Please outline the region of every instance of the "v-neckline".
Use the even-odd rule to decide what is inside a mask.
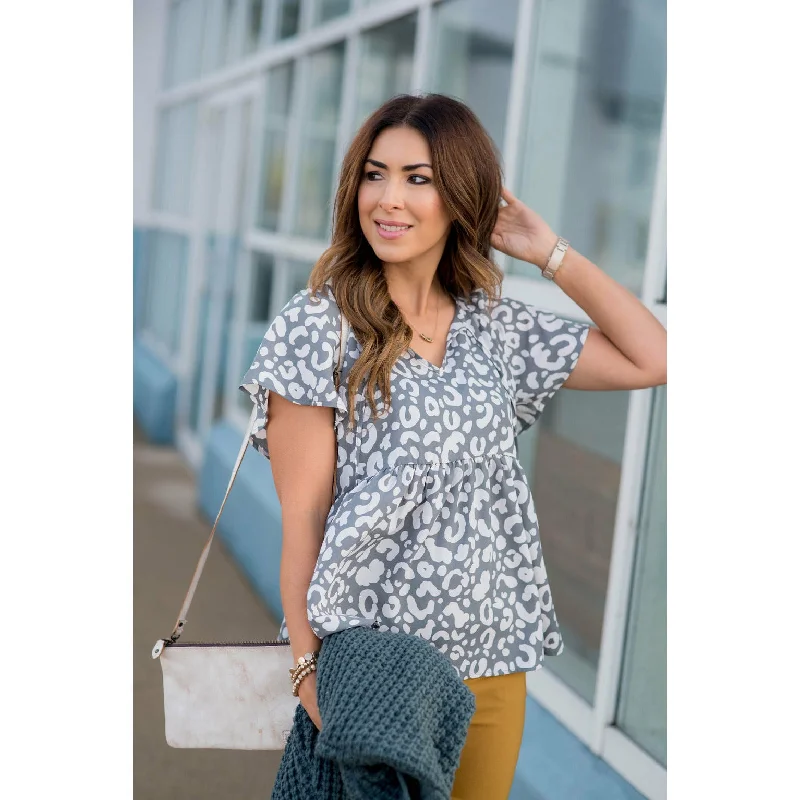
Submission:
[[[420,354],[410,346],[407,348],[407,352],[419,359],[428,367],[439,375],[443,373],[447,365],[452,343],[452,339],[463,317],[463,300],[458,296],[454,296],[456,307],[454,316],[447,333],[443,358],[441,366],[437,366]]]

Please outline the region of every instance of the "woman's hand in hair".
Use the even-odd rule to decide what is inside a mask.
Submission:
[[[506,204],[500,208],[497,220],[490,241],[492,247],[516,259],[528,262],[544,268],[558,241],[558,237],[539,214],[527,206],[504,187],[502,191],[502,197]]]
[[[650,310],[633,294],[570,245],[553,282],[584,311],[597,328],[590,328],[582,353],[564,386],[569,389],[618,391],[647,388],[666,384],[666,330]],[[500,208],[497,221],[491,237],[491,246],[511,256],[544,268],[559,239],[541,216],[520,201],[504,188],[501,194],[507,205]]]

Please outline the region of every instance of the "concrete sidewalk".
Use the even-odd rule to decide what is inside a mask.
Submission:
[[[264,800],[270,796],[282,753],[276,752],[172,749],[165,742],[161,665],[149,655],[156,640],[170,633],[211,525],[196,511],[194,477],[175,450],[152,445],[134,428],[134,523],[133,718],[134,734],[133,795],[136,800],[221,800]],[[279,626],[235,566],[219,539],[215,540],[189,614],[184,639],[188,641],[219,641],[276,637]]]

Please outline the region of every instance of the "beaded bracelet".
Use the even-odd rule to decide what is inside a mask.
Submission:
[[[319,652],[306,652],[303,656],[299,657],[296,664],[293,668],[289,668],[290,677],[294,678],[294,675],[304,668],[312,663],[316,663],[318,658]]]
[[[296,666],[289,669],[290,677],[293,684],[292,692],[294,696],[298,696],[298,688],[303,679],[309,674],[316,669],[318,652],[309,652],[299,658]]]
[[[316,664],[314,663],[304,668],[293,680],[293,685],[292,692],[294,696],[299,696],[299,686],[307,675],[316,670]]]

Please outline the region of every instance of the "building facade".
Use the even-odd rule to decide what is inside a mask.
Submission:
[[[215,514],[248,417],[250,401],[236,389],[268,325],[292,294],[305,286],[313,264],[328,243],[333,195],[340,159],[359,123],[394,93],[435,91],[457,96],[475,111],[501,151],[506,185],[577,248],[638,296],[666,325],[666,0],[137,0],[135,5],[134,406],[139,423],[153,440],[174,443],[197,472],[203,509]],[[532,485],[554,598],[565,640],[566,651],[529,676],[526,730],[512,798],[666,797],[666,395],[664,389],[609,393],[559,392],[536,425],[518,438],[519,453]],[[226,544],[279,619],[280,510],[268,462],[252,453],[246,459],[220,529]],[[505,274],[503,294],[580,320],[587,316],[533,266],[495,254]]]

